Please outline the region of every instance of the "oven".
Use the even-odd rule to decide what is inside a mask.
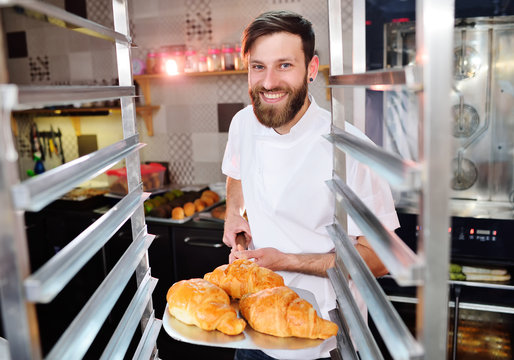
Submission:
[[[451,238],[451,264],[482,272],[483,276],[472,273],[465,278],[449,277],[448,359],[514,359],[512,348],[514,333],[514,281],[509,277],[514,275],[514,16],[456,19],[454,34],[454,84],[451,96],[453,106],[451,115],[453,160],[449,168],[452,173],[450,206],[452,218],[448,225],[448,234]],[[401,91],[384,92],[383,125],[383,146],[406,159],[418,160],[418,122],[412,115],[417,107],[417,97]],[[398,66],[415,65],[415,24],[411,22],[384,24],[384,66],[392,68]],[[417,236],[420,229],[416,213],[418,199],[416,193],[394,192],[401,226],[397,234],[416,252]],[[416,311],[416,288],[399,288],[391,278],[386,276],[378,280],[407,325],[414,331]]]

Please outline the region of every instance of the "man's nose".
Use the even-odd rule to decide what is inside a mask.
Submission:
[[[279,81],[279,77],[277,73],[272,69],[267,69],[265,73],[263,83],[263,87],[267,90],[272,90],[278,87]]]

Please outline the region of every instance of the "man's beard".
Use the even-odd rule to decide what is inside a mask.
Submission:
[[[266,90],[261,86],[248,90],[253,104],[253,110],[257,118],[262,125],[274,129],[279,128],[291,122],[298,113],[304,104],[308,90],[307,81],[305,78],[303,84],[298,88],[278,88],[272,89],[269,91],[278,92],[285,92],[290,96],[285,105],[266,104],[261,101],[260,92],[266,92]]]

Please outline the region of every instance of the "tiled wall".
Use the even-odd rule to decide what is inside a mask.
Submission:
[[[219,132],[218,119],[218,104],[229,103],[249,103],[247,91],[247,80],[245,75],[177,78],[152,80],[151,87],[152,103],[161,106],[154,114],[154,136],[148,137],[142,118],[138,122],[141,140],[148,145],[141,152],[141,161],[168,161],[173,182],[185,184],[200,184],[223,181],[224,177],[220,170],[223,152],[227,137],[226,132]],[[264,11],[274,9],[287,9],[301,13],[313,22],[317,38],[317,48],[322,64],[328,64],[328,30],[326,0],[129,0],[132,35],[137,46],[132,52],[133,58],[145,60],[147,52],[158,50],[160,46],[183,44],[204,48],[210,43],[238,42],[243,29],[252,18]],[[112,44],[20,15],[11,9],[5,9],[3,15],[5,33],[24,33],[26,40],[26,53],[19,57],[9,57],[8,62],[10,82],[22,84],[112,84],[116,79],[116,62]],[[83,134],[97,133],[99,148],[114,142],[122,137],[120,125],[119,131],[112,131],[120,120],[119,114],[103,117],[82,117],[81,130]],[[78,156],[75,131],[70,118],[36,118],[40,130],[48,130],[50,125],[62,129],[67,162]],[[112,28],[111,0],[83,0],[87,18]],[[319,105],[329,109],[329,104],[325,96],[325,82],[321,73],[315,82],[309,86]],[[28,124],[32,119],[18,119],[20,134],[19,143],[22,148],[27,141]],[[80,5],[81,0],[48,0],[53,4],[62,8]],[[22,157],[22,173],[33,165],[29,152],[27,158]],[[48,162],[47,168],[54,167],[54,163]]]

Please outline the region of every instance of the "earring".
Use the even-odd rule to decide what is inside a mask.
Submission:
[[[315,80],[312,78],[313,77],[309,78],[309,82],[313,82]]]

